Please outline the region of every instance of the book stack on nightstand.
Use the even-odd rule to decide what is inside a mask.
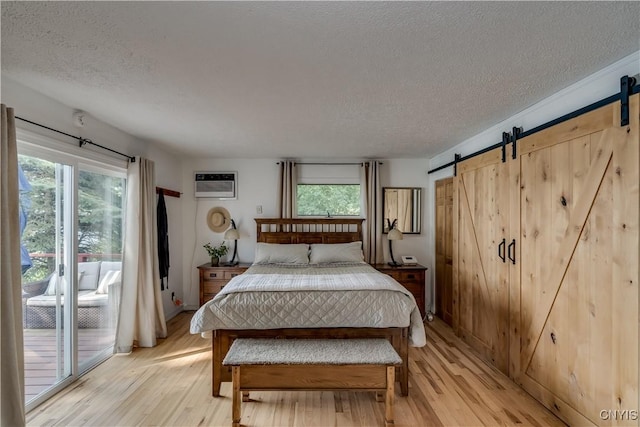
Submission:
[[[392,266],[387,264],[371,264],[374,268],[381,272],[391,276],[413,294],[423,319],[425,316],[425,281],[427,268],[419,264],[413,265]]]

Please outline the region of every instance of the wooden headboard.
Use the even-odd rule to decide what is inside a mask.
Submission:
[[[362,223],[365,219],[359,218],[342,219],[332,218],[315,218],[311,219],[295,218],[256,218],[257,230],[257,242],[270,243],[306,243],[310,244],[315,243],[345,243],[357,241],[362,241]]]

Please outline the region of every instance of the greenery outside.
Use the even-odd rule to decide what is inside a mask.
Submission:
[[[122,251],[125,179],[104,175],[99,173],[80,170],[78,177],[78,261],[120,260]],[[27,224],[21,240],[31,255],[33,265],[23,276],[24,283],[43,279],[54,270],[55,258],[55,240],[56,184],[55,174],[56,164],[46,160],[20,154],[19,162],[31,186],[31,191],[21,195],[21,202],[29,206]]]
[[[325,216],[360,216],[361,212],[360,201],[361,197],[359,184],[298,184],[296,190],[296,203],[298,216]]]

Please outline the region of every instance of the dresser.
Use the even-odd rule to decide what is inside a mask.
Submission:
[[[395,267],[388,264],[373,264],[372,266],[377,270],[391,276],[413,294],[423,319],[425,316],[425,281],[427,268],[419,264],[410,266],[406,266],[404,265]]]
[[[199,293],[200,305],[202,306],[206,302],[212,299],[232,278],[245,272],[251,264],[247,263],[241,263],[234,266],[226,266],[222,265],[218,266],[212,266],[208,263],[196,267],[199,269],[200,286]]]

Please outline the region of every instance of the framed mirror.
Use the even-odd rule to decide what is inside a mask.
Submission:
[[[397,218],[397,228],[404,234],[421,234],[421,188],[417,187],[383,187],[383,232],[388,234],[389,228],[389,224],[388,219],[392,224]]]

